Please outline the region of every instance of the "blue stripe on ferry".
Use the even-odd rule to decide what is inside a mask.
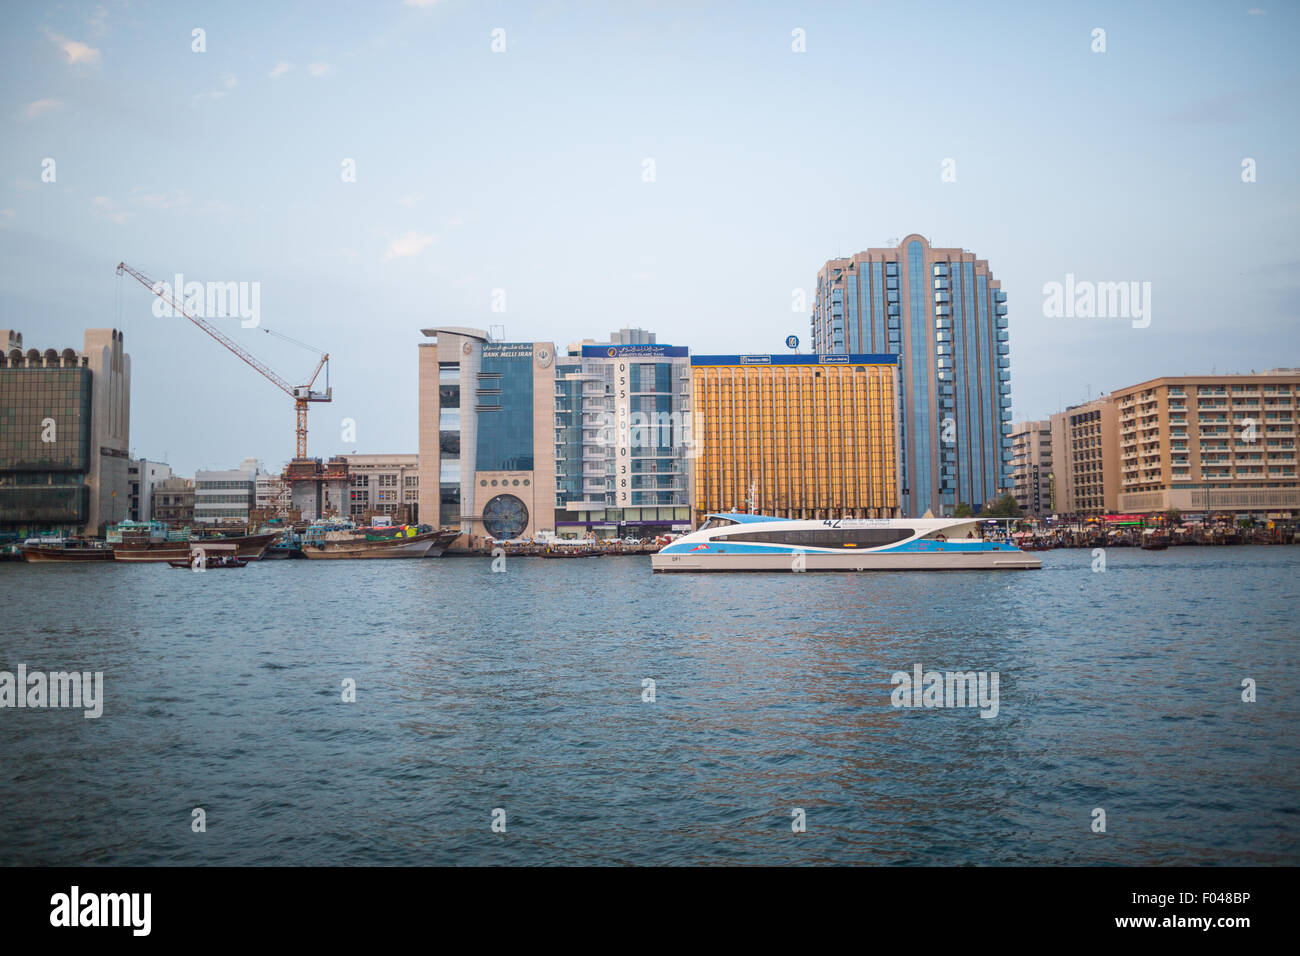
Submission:
[[[805,554],[854,554],[972,552],[1017,551],[1018,549],[995,543],[959,541],[955,542],[911,541],[897,545],[879,548],[839,548],[827,549],[811,547],[796,548],[790,545],[776,544],[737,544],[729,541],[723,544],[691,543],[674,543],[661,548],[661,554],[761,554],[794,555],[801,552]]]

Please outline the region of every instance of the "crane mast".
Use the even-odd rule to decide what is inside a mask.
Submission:
[[[332,389],[327,386],[325,392],[313,391],[312,386],[323,368],[328,369],[329,353],[320,352],[321,358],[306,385],[296,386],[292,385],[215,326],[187,310],[177,296],[167,291],[165,284],[157,282],[121,261],[115,272],[129,275],[221,344],[277,387],[294,399],[296,411],[296,460],[305,460],[307,456],[307,409],[310,402],[332,402]],[[304,345],[314,351],[320,351]]]

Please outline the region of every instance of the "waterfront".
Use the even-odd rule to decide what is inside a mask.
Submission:
[[[1103,574],[1088,551],[1043,552],[1043,570],[1025,574],[955,573],[652,575],[644,556],[578,561],[511,559],[499,575],[489,559],[327,563],[259,562],[234,575],[184,573],[161,566],[0,565],[0,594],[10,610],[0,640],[0,668],[104,671],[104,716],[88,721],[77,711],[0,709],[0,748],[7,757],[0,792],[0,863],[115,864],[795,863],[1048,864],[1299,863],[1300,710],[1294,603],[1300,551],[1294,548],[1110,549]],[[973,711],[907,711],[890,707],[891,672],[927,668],[999,671],[1000,713],[988,721]],[[807,833],[791,833],[791,808],[807,810]],[[1089,832],[1093,808],[1107,810],[1107,833]],[[207,810],[207,833],[190,832],[192,808]],[[1258,703],[1240,701],[1244,677],[1258,682]],[[506,808],[507,834],[490,831],[494,807]],[[357,703],[340,702],[343,679],[356,680]],[[642,702],[642,678],[656,680],[656,702]]]

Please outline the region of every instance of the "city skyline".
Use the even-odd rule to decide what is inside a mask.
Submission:
[[[149,293],[111,274],[122,259],[157,278],[260,284],[259,325],[223,329],[290,379],[311,368],[312,356],[261,333],[266,327],[330,351],[334,402],[311,409],[309,453],[408,452],[417,447],[417,369],[410,349],[427,326],[505,327],[505,340],[568,343],[635,326],[699,353],[778,352],[787,334],[806,340],[819,267],[916,232],[936,246],[967,248],[988,261],[1006,293],[1013,351],[1012,421],[1037,420],[1112,389],[1162,376],[1296,366],[1300,340],[1292,304],[1297,282],[1295,85],[1288,43],[1299,16],[1293,8],[1096,6],[1083,13],[1023,7],[1013,14],[943,4],[806,11],[776,7],[663,5],[625,12],[581,4],[524,9],[443,3],[421,8],[396,2],[317,19],[291,9],[148,12],[114,3],[16,10],[2,43],[6,92],[0,160],[0,303],[32,348],[76,348],[85,328],[120,328],[133,363],[132,452],[188,474],[260,457],[272,468],[292,456],[293,404],[193,327],[155,314]],[[1146,317],[1050,316],[1045,286],[1150,282]],[[55,160],[55,181],[42,182],[46,158]]]

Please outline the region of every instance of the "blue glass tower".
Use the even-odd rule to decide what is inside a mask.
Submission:
[[[852,257],[829,260],[819,272],[811,322],[813,350],[823,355],[856,352],[890,352],[900,354],[900,477],[905,515],[952,514],[960,501],[977,508],[1010,489],[1011,437],[1010,369],[1006,296],[985,261],[964,249],[932,247],[924,237],[910,234],[895,247],[869,249]]]

